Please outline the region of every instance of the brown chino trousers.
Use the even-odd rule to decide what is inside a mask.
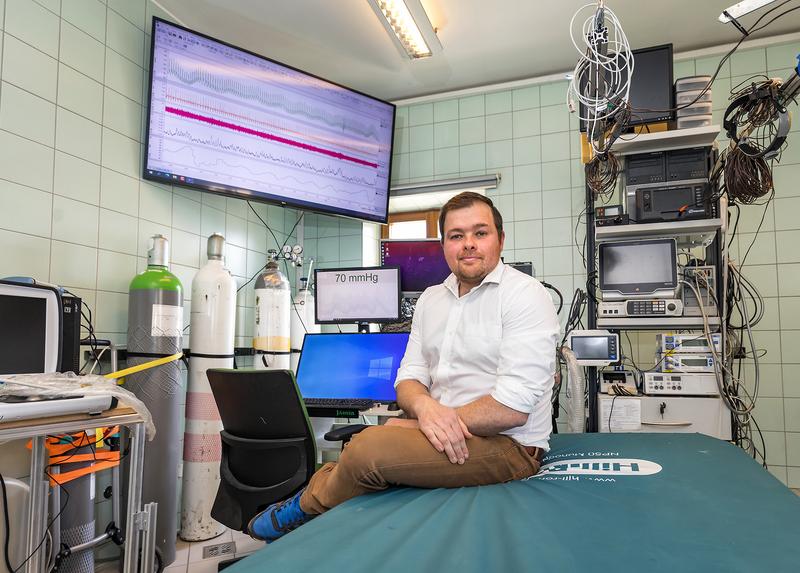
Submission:
[[[338,462],[326,464],[314,474],[300,500],[301,509],[308,514],[320,514],[351,498],[367,493],[384,490],[392,486],[410,486],[422,488],[450,488],[501,483],[536,475],[541,464],[535,455],[529,454],[526,448],[508,436],[474,437],[466,440],[469,456],[463,465],[452,464],[445,454],[437,451],[420,430],[394,426],[373,426],[356,435],[345,447]]]

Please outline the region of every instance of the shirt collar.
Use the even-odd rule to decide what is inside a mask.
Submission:
[[[505,265],[502,261],[498,261],[498,263],[494,269],[484,277],[483,281],[477,286],[472,289],[479,288],[484,284],[491,283],[499,284],[503,273]],[[459,299],[458,280],[452,272],[445,280],[443,284],[448,290]]]

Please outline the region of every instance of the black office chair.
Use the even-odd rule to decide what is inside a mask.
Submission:
[[[316,468],[316,447],[314,435],[302,398],[296,385],[293,373],[288,370],[256,370],[208,369],[207,374],[217,404],[224,429],[221,433],[222,453],[220,468],[221,480],[211,514],[214,519],[235,530],[245,531],[251,518],[271,504],[289,497],[306,485]],[[366,427],[361,424],[336,431],[336,440],[345,440]]]

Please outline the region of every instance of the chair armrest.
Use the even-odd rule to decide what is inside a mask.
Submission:
[[[324,440],[333,442],[340,441],[346,442],[354,435],[369,427],[369,425],[363,424],[354,424],[331,430],[324,435]]]

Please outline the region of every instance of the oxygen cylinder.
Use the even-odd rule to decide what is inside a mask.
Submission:
[[[317,333],[321,332],[321,326],[316,324],[315,313],[315,301],[313,295],[308,287],[306,278],[301,278],[301,287],[292,302],[291,315],[291,368],[296,373],[305,333]]]
[[[222,429],[219,413],[206,374],[208,368],[233,368],[237,284],[229,270],[225,268],[223,255],[225,240],[222,235],[214,234],[209,237],[207,245],[208,263],[199,270],[192,281],[192,290],[190,320],[191,328],[191,345],[186,402],[186,421],[184,437],[182,505],[180,537],[187,541],[199,541],[215,538],[227,529],[210,516],[220,479],[221,442],[219,433]]]
[[[177,530],[177,491],[176,482],[179,460],[182,385],[179,361],[174,361],[126,377],[125,387],[142,400],[152,415],[157,432],[155,438],[146,444],[143,474],[142,503],[158,502],[158,515],[156,533],[156,546],[165,567],[174,561]],[[180,281],[169,270],[169,243],[161,234],[152,238],[152,247],[148,252],[148,268],[135,277],[130,284],[127,346],[128,366],[134,366],[161,357],[172,355],[182,350],[183,314],[183,291]]]
[[[254,367],[258,369],[290,369],[290,321],[291,289],[288,279],[280,271],[276,262],[271,260],[267,265],[263,273],[257,278],[255,286],[255,329],[253,341],[255,352]]]

